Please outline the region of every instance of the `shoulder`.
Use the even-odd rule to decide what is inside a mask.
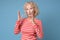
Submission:
[[[39,19],[35,18],[35,22],[39,22],[37,23],[41,22],[43,22]]]

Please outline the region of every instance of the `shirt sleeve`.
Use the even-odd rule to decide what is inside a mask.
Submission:
[[[42,39],[43,38],[43,34],[42,25],[42,23],[40,19],[39,21],[36,21],[38,22],[34,25],[35,31],[38,37]]]
[[[20,33],[21,29],[22,21],[24,20],[20,20],[18,21],[17,19],[14,30],[14,34],[16,34]]]

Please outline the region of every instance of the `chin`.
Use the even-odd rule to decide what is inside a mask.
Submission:
[[[31,15],[27,15],[31,17],[33,16]]]

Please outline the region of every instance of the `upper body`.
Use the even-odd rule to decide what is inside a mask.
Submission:
[[[31,39],[36,40],[37,35],[40,39],[41,38],[43,37],[42,24],[41,20],[39,20],[35,18],[34,20],[36,24],[32,24],[29,20],[29,19],[26,18],[22,19],[24,20],[16,21],[15,30],[14,28],[14,33],[17,34],[21,32],[22,34],[22,39],[21,37],[22,40],[26,39],[30,39],[31,40]],[[21,27],[20,28],[20,26],[21,26]]]
[[[21,32],[22,34],[21,40],[38,40],[36,38],[37,36],[42,39],[43,37],[42,22],[42,21],[36,18],[34,17],[36,17],[38,13],[38,9],[37,5],[33,2],[26,2],[24,6],[24,9],[27,15],[27,18],[22,18],[20,15],[20,11],[18,11],[18,21],[17,19],[16,24],[14,29],[14,33],[17,34]]]

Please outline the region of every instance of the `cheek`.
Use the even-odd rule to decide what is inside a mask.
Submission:
[[[30,13],[27,11],[29,10],[24,11],[26,12],[26,14]]]
[[[26,11],[27,15],[29,13],[27,9]]]

